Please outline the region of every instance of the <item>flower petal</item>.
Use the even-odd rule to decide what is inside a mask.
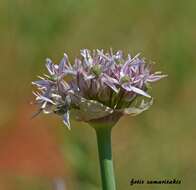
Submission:
[[[105,74],[103,75],[102,75],[101,79],[103,83],[104,83],[117,93],[118,93],[119,89],[115,86],[120,83],[115,79]]]
[[[66,61],[65,56],[60,62],[58,66],[58,74],[60,75],[64,73],[65,71],[65,67]]]
[[[55,105],[55,102],[54,102],[50,99],[44,96],[38,94],[34,94],[36,95],[36,100],[39,101],[47,102]]]
[[[67,111],[63,116],[63,123],[67,126],[69,130],[71,129],[70,124],[70,119],[69,121],[70,116],[69,115],[69,111]]]
[[[125,83],[121,85],[124,89],[130,92],[132,91],[136,93],[146,97],[151,98],[151,96],[144,91],[139,88],[133,86],[129,83]]]
[[[154,73],[155,74],[150,74],[152,75],[148,76],[146,81],[149,82],[155,82],[163,78],[167,77],[167,75],[163,75]]]
[[[46,67],[50,75],[54,75],[55,73],[55,71],[54,64],[53,64],[51,59],[47,58],[46,61]]]
[[[51,81],[45,80],[36,80],[38,81],[33,81],[32,83],[33,85],[37,85],[39,87],[49,87],[47,86],[51,85]]]

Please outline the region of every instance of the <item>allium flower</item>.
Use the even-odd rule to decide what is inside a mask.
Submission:
[[[134,58],[130,55],[126,56],[123,55],[122,51],[118,51],[114,53],[111,51],[106,53],[102,50],[94,50],[92,51],[85,49],[81,51],[81,59],[76,58],[74,63],[70,64],[67,54],[64,54],[64,57],[59,64],[55,64],[49,59],[46,60],[46,67],[48,71],[48,75],[44,75],[44,77],[38,77],[41,79],[32,83],[37,86],[38,92],[34,92],[36,99],[36,103],[39,104],[40,108],[39,112],[43,111],[45,113],[54,113],[62,116],[64,124],[70,129],[70,124],[69,117],[70,113],[78,120],[91,123],[95,123],[102,120],[110,125],[110,124],[114,123],[124,114],[136,115],[148,109],[152,104],[152,98],[148,93],[149,84],[157,81],[166,76],[159,72],[152,73],[149,64],[146,64],[144,59],[140,58],[138,53]],[[146,101],[142,100],[140,103],[136,102],[139,96],[147,99]]]
[[[47,113],[54,113],[61,116],[65,125],[70,129],[70,115],[78,120],[88,122],[96,130],[101,173],[103,190],[116,190],[115,180],[113,168],[111,141],[111,129],[121,116],[127,114],[132,115],[136,115],[146,110],[152,105],[153,101],[152,97],[147,93],[150,84],[157,81],[166,76],[159,72],[152,73],[151,69],[151,65],[145,63],[144,59],[139,58],[139,54],[133,57],[129,54],[126,58],[120,50],[114,53],[112,51],[104,53],[104,50],[92,50],[85,49],[81,51],[81,59],[76,58],[73,64],[70,63],[66,54],[59,64],[55,64],[48,58],[46,62],[46,67],[48,71],[48,74],[38,78],[40,79],[32,83],[37,86],[37,91],[33,93],[36,97],[35,102],[39,105],[40,109],[35,115],[39,114],[40,112]]]

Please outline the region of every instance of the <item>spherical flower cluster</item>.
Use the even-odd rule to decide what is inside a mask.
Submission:
[[[124,114],[136,115],[148,109],[152,104],[152,98],[147,92],[150,83],[155,82],[166,76],[159,72],[151,73],[150,64],[146,64],[144,59],[139,58],[139,54],[133,57],[129,53],[126,58],[121,50],[114,53],[112,51],[104,53],[104,50],[94,50],[92,51],[85,49],[81,51],[81,59],[76,58],[73,64],[70,63],[66,53],[59,64],[55,64],[49,59],[46,60],[46,67],[48,71],[47,76],[46,74],[38,80],[33,82],[32,84],[36,85],[38,90],[37,92],[33,92],[36,97],[35,101],[40,107],[39,112],[50,113],[54,113],[62,116],[64,124],[70,129],[69,115],[73,115],[78,120],[87,122],[91,122],[101,120],[107,121],[108,119],[113,122],[119,119]],[[139,96],[149,100],[146,103],[143,99],[138,106],[136,100]]]

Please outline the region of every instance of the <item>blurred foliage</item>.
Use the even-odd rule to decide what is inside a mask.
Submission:
[[[194,124],[196,101],[194,100],[196,93],[195,83],[196,81],[195,68],[196,27],[195,23],[196,17],[196,2],[192,0],[185,1],[181,0],[123,0],[119,1],[111,0],[58,0],[54,1],[40,0],[0,0],[0,55],[1,59],[0,78],[1,84],[0,105],[0,129],[17,127],[15,122],[22,107],[32,100],[30,83],[38,75],[45,72],[44,65],[45,58],[49,57],[58,62],[66,50],[72,61],[74,56],[78,56],[80,48],[87,48],[122,49],[133,54],[140,52],[148,59],[156,62],[155,68],[163,71],[169,75],[167,79],[160,82],[153,87],[152,93],[155,98],[155,103],[149,111],[135,118],[123,117],[113,132],[113,146],[118,189],[129,189],[129,179],[136,178],[154,179],[159,178],[178,178],[182,180],[182,185],[163,185],[135,186],[131,189],[143,189],[147,190],[162,189],[166,190],[173,189],[193,189],[196,185],[196,154],[194,150],[196,129]],[[73,174],[68,177],[68,189],[93,190],[99,189],[100,182],[95,135],[92,130],[82,123],[72,122],[73,128],[71,132],[67,131],[56,117],[49,118],[41,116],[42,123],[50,124],[56,138],[58,145],[71,169]],[[49,180],[20,178],[20,172],[17,176],[13,175],[10,180],[15,184],[11,189],[48,189]]]

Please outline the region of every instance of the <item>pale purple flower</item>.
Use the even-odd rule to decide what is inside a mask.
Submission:
[[[39,112],[43,111],[45,113],[55,113],[62,116],[64,123],[70,128],[69,114],[73,115],[78,120],[89,122],[95,121],[106,118],[119,118],[124,114],[136,115],[148,109],[152,104],[152,98],[147,92],[149,84],[157,81],[167,76],[159,72],[152,73],[149,64],[146,64],[144,59],[139,58],[139,54],[133,57],[129,54],[126,58],[121,50],[114,53],[112,51],[104,53],[104,50],[94,50],[92,51],[85,49],[81,51],[81,58],[76,58],[73,64],[69,62],[67,54],[64,54],[64,57],[59,64],[55,64],[48,58],[46,62],[46,67],[48,71],[48,75],[44,75],[44,77],[38,77],[41,79],[32,83],[37,86],[38,92],[34,93],[36,97],[36,103],[40,105],[40,109]],[[146,102],[142,101],[140,105],[134,103],[139,96],[150,100]]]

